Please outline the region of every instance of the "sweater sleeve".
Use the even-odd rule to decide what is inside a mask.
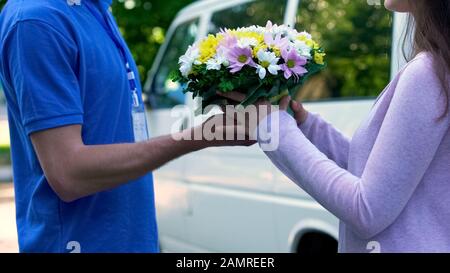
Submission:
[[[277,167],[327,209],[343,221],[362,238],[371,238],[392,224],[407,204],[431,163],[438,148],[449,128],[450,119],[448,114],[442,119],[438,119],[445,109],[441,86],[429,62],[421,60],[415,62],[403,72],[380,130],[361,177],[356,176],[339,166],[318,150],[298,128],[295,120],[285,112],[279,112],[279,145],[275,150],[265,152]],[[267,132],[272,117],[278,116],[271,114],[259,124],[258,134]]]
[[[339,166],[342,168],[347,169],[348,163],[348,157],[350,142],[350,140],[330,124],[325,121],[317,114],[309,113],[306,121],[299,126],[300,129],[307,138],[323,153],[330,159],[334,161]]]

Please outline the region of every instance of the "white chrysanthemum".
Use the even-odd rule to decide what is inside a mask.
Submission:
[[[198,59],[200,55],[199,50],[197,47],[193,46],[189,46],[189,47],[185,54],[179,58],[180,69],[179,69],[183,77],[188,77],[191,72],[192,72],[192,68],[193,64],[197,64],[195,65],[201,64],[201,63]]]
[[[273,34],[277,35],[279,34],[284,35],[286,36],[292,29],[285,25],[279,25],[279,26],[275,24],[272,28],[271,31]]]
[[[264,27],[252,25],[252,26],[245,28],[246,31],[252,32],[256,33],[261,34],[266,32],[266,29]]]
[[[296,49],[299,54],[300,55],[309,58],[309,59],[312,58],[311,53],[312,48],[307,45],[304,41],[296,40],[295,40],[293,44],[294,48]]]
[[[240,38],[237,43],[237,45],[241,48],[246,48],[250,46],[255,46],[259,43],[258,42],[255,38],[243,37],[245,38]]]
[[[298,31],[294,29],[290,29],[287,34],[286,36],[288,37],[290,41],[295,41],[299,35]]]
[[[279,70],[281,70],[281,68],[278,64],[279,58],[276,57],[275,53],[267,51],[262,50],[258,50],[257,57],[259,61],[257,67],[257,72],[260,78],[260,79],[264,79],[266,77],[267,71],[273,75],[277,75]]]
[[[251,26],[242,28],[243,31],[246,31],[253,32],[257,30],[257,27],[254,25]]]
[[[205,68],[208,70],[220,70],[222,65],[227,66],[228,66],[228,61],[224,54],[218,54],[213,58],[209,59],[206,63],[207,67]]]

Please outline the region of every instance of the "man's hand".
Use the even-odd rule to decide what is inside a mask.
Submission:
[[[228,146],[250,146],[256,143],[256,141],[251,139],[247,133],[245,126],[238,124],[236,120],[232,119],[231,117],[224,114],[218,114],[220,115],[215,115],[206,120],[202,125],[193,128],[190,132],[190,139],[200,140],[205,148],[209,147]]]
[[[64,201],[69,202],[99,192],[111,189],[138,178],[176,158],[191,152],[214,146],[235,146],[239,145],[248,146],[256,142],[242,137],[245,133],[245,128],[224,123],[223,114],[212,118],[201,126],[185,130],[176,134],[157,137],[145,142],[101,145],[84,145],[81,136],[81,125],[66,126],[33,133],[30,137],[47,181],[56,194]],[[218,138],[208,138],[207,130],[203,130],[203,126],[213,123],[213,132],[219,135],[234,134],[234,138],[230,140]],[[200,139],[196,140],[190,137],[194,132],[200,130]]]

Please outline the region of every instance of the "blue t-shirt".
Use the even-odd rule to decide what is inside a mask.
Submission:
[[[9,0],[0,15],[0,72],[7,101],[10,129],[19,243],[21,252],[69,252],[73,251],[90,252],[158,252],[158,244],[152,175],[150,174],[112,190],[103,192],[68,203],[61,201],[48,184],[30,140],[30,134],[51,128],[77,124],[82,124],[82,139],[86,145],[92,145],[134,142],[131,112],[132,100],[124,62],[118,49],[102,25],[85,5],[90,4],[112,18],[108,10],[111,0],[81,0],[81,5],[69,5],[67,0]],[[115,20],[110,20],[116,34],[125,47],[132,69],[138,75],[135,63],[118,30]]]

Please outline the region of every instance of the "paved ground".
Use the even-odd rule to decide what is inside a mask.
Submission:
[[[0,183],[0,253],[7,252],[18,252],[17,237],[15,221],[15,215],[14,196],[13,187],[12,183]]]

